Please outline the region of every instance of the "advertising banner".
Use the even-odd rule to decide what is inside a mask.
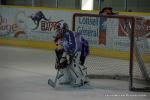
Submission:
[[[74,30],[78,32],[81,32],[84,37],[88,40],[91,47],[100,48],[105,48],[113,50],[125,51],[129,51],[130,49],[130,34],[134,34],[132,32],[134,29],[135,39],[141,38],[143,38],[143,40],[140,39],[139,42],[136,39],[138,47],[143,51],[148,52],[150,53],[150,27],[149,29],[150,24],[150,20],[146,18],[142,17],[137,18],[137,19],[135,22],[135,26],[131,28],[131,24],[135,21],[131,19],[131,17],[127,18],[129,17],[116,16],[109,18],[111,17],[101,17],[97,15],[83,14],[76,14],[75,17],[75,24]],[[139,19],[141,20],[138,20]]]
[[[59,24],[61,27],[64,22],[68,24],[69,28],[72,28],[72,19],[73,13],[71,12],[58,11],[57,9],[56,11],[50,10],[30,9],[28,8],[18,8],[2,7],[0,10],[0,38],[8,39],[9,38],[21,39],[28,40],[48,41],[52,41],[54,36],[55,36],[56,28]]]

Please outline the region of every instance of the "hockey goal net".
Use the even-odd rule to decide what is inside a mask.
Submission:
[[[88,69],[88,74],[90,78],[112,79],[127,80],[129,83],[129,89],[132,90],[149,91],[150,79],[150,30],[148,29],[149,21],[142,18],[137,17],[120,15],[106,16],[101,16],[94,14],[80,14],[78,13],[73,15],[73,30],[79,32],[81,32],[84,38],[85,38],[89,41],[90,47],[90,55],[87,59],[85,63],[85,67],[86,65]]]

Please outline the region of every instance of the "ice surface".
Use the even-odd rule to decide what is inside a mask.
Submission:
[[[126,81],[120,81],[104,79],[95,79],[90,80],[90,86],[79,88],[75,88],[68,86],[59,86],[55,89],[51,87],[47,84],[49,78],[54,78],[56,74],[56,70],[54,68],[55,60],[55,56],[54,51],[43,50],[35,49],[11,47],[4,46],[0,46],[0,100],[149,100],[150,98],[150,93],[146,92],[130,92],[128,89],[128,82]]]

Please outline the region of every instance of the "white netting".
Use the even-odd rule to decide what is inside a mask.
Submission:
[[[136,18],[135,25],[135,38],[134,36],[135,40],[135,57],[136,59],[134,63],[135,63],[134,66],[134,77],[136,77],[148,80],[150,79],[150,59],[149,61],[150,57],[150,47],[149,40],[147,36],[149,35],[149,32],[147,30],[146,20],[143,18]],[[137,65],[138,65],[140,70],[141,74],[142,77],[140,77],[135,74]]]
[[[141,20],[136,20],[136,23],[135,21],[133,17],[125,16],[104,16],[106,17],[101,16],[81,14],[75,16],[74,24],[75,26],[75,31],[82,32],[83,36],[88,40],[91,48],[91,52],[90,50],[91,55],[87,58],[86,63],[87,68],[88,66],[88,73],[91,75],[104,76],[108,76],[112,77],[116,76],[117,77],[122,76],[129,77],[129,67],[130,47],[130,37],[133,31],[135,31],[135,38],[137,46],[136,45],[136,50],[140,51],[140,52],[136,54],[134,61],[134,77],[138,79],[143,79],[143,73],[148,73],[148,75],[150,75],[149,70],[150,72],[149,66],[149,62],[148,58],[150,51],[149,46],[147,46],[150,42],[150,40],[146,38],[145,39],[146,35],[145,35],[141,37],[141,34],[145,34],[145,26],[143,25],[144,21],[143,19]],[[143,62],[145,64],[143,64],[145,70],[141,72],[141,68],[140,67],[138,67],[142,65],[139,61]],[[143,58],[143,52],[141,52],[141,47],[143,47],[142,49],[144,52],[145,56],[144,57],[146,58]],[[135,28],[131,25],[135,22]],[[141,58],[138,62],[136,58]]]

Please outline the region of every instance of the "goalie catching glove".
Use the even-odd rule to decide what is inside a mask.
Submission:
[[[67,67],[68,63],[67,58],[66,57],[62,57],[60,60],[60,62],[59,60],[55,68],[58,69],[63,69]]]

